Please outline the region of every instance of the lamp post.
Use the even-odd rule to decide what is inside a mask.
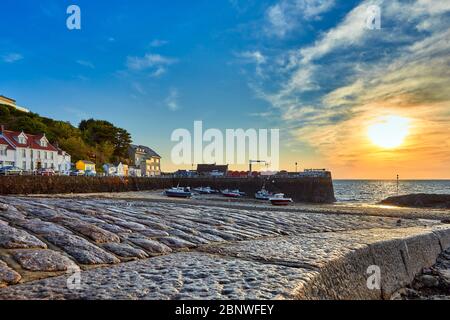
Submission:
[[[298,173],[298,167],[297,169],[298,165],[298,162],[295,162],[295,172]]]

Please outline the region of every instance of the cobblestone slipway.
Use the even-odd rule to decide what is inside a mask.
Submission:
[[[390,298],[391,294],[408,285],[423,268],[432,266],[439,254],[450,246],[450,227],[437,221],[362,215],[350,215],[329,213],[258,210],[182,203],[92,198],[48,198],[0,197],[0,299],[274,299],[330,299]],[[381,268],[381,289],[368,289],[367,284],[367,268],[373,264]],[[79,288],[68,289],[67,280],[77,268],[81,268]]]

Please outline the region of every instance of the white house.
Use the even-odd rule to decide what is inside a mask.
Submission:
[[[63,174],[69,174],[71,169],[72,164],[71,163],[71,156],[66,152],[59,148],[56,149],[58,149],[57,162],[57,171]]]
[[[124,164],[120,163],[116,165],[112,164],[104,164],[103,167],[104,171],[107,176],[118,176],[122,177],[125,176]]]
[[[6,130],[1,125],[0,140],[0,167],[11,165],[21,168],[23,170],[31,171],[44,168],[54,169],[56,171],[61,171],[61,169],[70,170],[70,155],[64,153],[59,155],[60,151],[52,145],[49,142],[45,135],[46,134],[37,135],[25,134],[27,133]]]
[[[142,177],[142,172],[140,167],[136,167],[130,166],[129,169],[129,176],[132,177]]]

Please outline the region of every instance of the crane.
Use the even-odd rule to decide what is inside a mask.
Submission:
[[[264,160],[249,160],[249,176],[252,176],[252,164],[255,163],[265,163],[267,166],[268,162]]]

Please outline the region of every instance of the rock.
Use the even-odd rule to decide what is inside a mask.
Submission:
[[[0,203],[0,211],[7,211],[9,207],[9,205],[2,203]]]
[[[146,229],[139,232],[139,233],[144,235],[147,237],[152,238],[165,237],[169,236],[169,233],[165,231],[159,230],[150,229]]]
[[[419,275],[418,281],[425,287],[431,288],[440,286],[439,285],[439,280],[437,277],[429,275],[421,275],[420,277]]]
[[[129,238],[129,241],[143,248],[151,255],[158,255],[167,254],[173,251],[172,250],[172,249],[166,245],[153,240],[142,238]]]
[[[54,245],[61,248],[81,264],[113,264],[118,263],[121,261],[111,254],[98,247],[81,237],[74,235],[72,232],[65,228],[50,222],[45,222],[38,219],[34,219],[23,224],[23,227],[28,229],[37,234],[42,236]]]
[[[445,269],[447,270],[440,270],[438,271],[440,278],[445,286],[449,287],[450,289],[450,269]]]
[[[10,285],[18,283],[21,279],[21,276],[17,272],[10,268],[2,261],[0,261],[0,288],[6,286],[6,285]]]
[[[32,271],[44,271],[48,272],[53,271],[65,271],[75,268],[76,264],[66,257],[55,251],[51,250],[21,250],[13,252],[14,259],[25,269]]]
[[[192,243],[185,240],[180,239],[175,237],[162,237],[157,240],[171,248],[175,249],[192,248],[196,246],[196,245]]]
[[[146,252],[140,249],[135,248],[130,245],[123,243],[108,243],[103,245],[103,248],[121,257],[126,258],[137,258],[141,259],[148,258],[148,256]]]
[[[8,249],[31,248],[43,248],[43,249],[47,248],[47,245],[37,238],[35,236],[31,235],[26,232],[4,224],[0,224],[0,247]]]
[[[410,207],[416,207],[423,208],[421,207],[436,208],[445,208],[450,209],[450,194],[422,194],[412,194],[399,196],[389,197],[386,199],[381,201],[381,204],[401,206]]]
[[[113,255],[94,245],[89,242],[81,237],[69,234],[63,234],[60,233],[56,234],[51,234],[46,236],[46,239],[53,244],[61,248],[70,255],[77,261],[82,264],[92,265],[99,264],[115,264],[121,262],[118,258]]]
[[[120,242],[120,238],[116,235],[111,232],[102,229],[94,225],[74,219],[62,218],[61,224],[91,239],[97,243],[103,243],[116,242],[116,243]]]

